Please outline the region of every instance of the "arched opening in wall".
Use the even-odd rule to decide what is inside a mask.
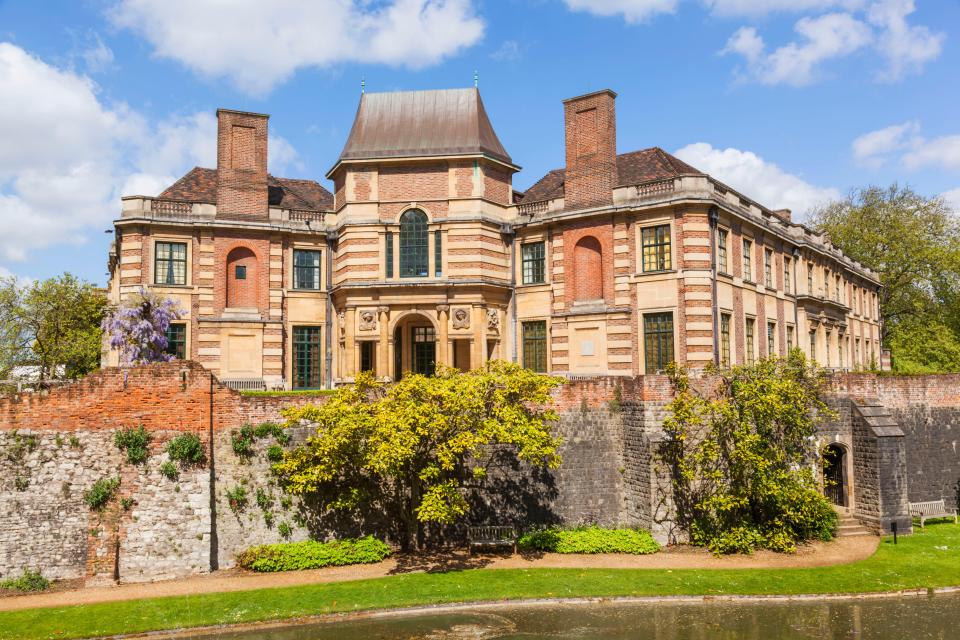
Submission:
[[[402,214],[400,221],[400,277],[426,277],[428,273],[428,249],[429,245],[427,216],[423,211],[416,209],[410,209]]]
[[[843,507],[848,507],[846,467],[846,449],[841,445],[834,443],[825,447],[823,455],[824,489],[825,496],[832,504]]]
[[[599,240],[592,236],[585,236],[578,241],[574,248],[574,263],[575,271],[572,277],[575,285],[575,301],[595,301],[603,299],[602,249]]]
[[[437,360],[437,342],[436,329],[432,320],[420,314],[411,314],[402,318],[396,325],[394,331],[394,379],[399,380],[406,373],[410,372],[430,376],[435,375]]]
[[[230,251],[227,257],[226,268],[226,307],[233,309],[241,308],[254,309],[258,308],[259,294],[258,264],[255,253],[247,247],[237,247]]]

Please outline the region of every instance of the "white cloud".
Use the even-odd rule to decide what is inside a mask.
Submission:
[[[941,194],[941,196],[947,204],[949,206],[960,216],[960,187],[947,191]]]
[[[171,116],[153,125],[125,104],[106,104],[99,98],[96,85],[87,77],[70,70],[52,66],[10,43],[0,43],[0,95],[31,97],[27,100],[0,100],[0,214],[0,261],[20,261],[26,259],[31,251],[64,243],[82,244],[90,231],[101,232],[119,212],[121,195],[155,195],[193,165],[216,166],[216,123],[214,115],[205,113]],[[284,139],[272,136],[269,142],[271,171],[279,172],[298,163],[296,150]]]
[[[564,0],[568,8],[574,11],[584,11],[596,15],[606,17],[621,15],[629,23],[641,22],[658,14],[672,13],[676,10],[679,0]]]
[[[933,167],[948,170],[960,170],[960,134],[946,135],[931,139],[924,138],[920,133],[920,123],[915,120],[869,132],[860,136],[853,141],[852,148],[854,156],[858,161],[871,166],[879,166],[896,156],[901,165],[912,170],[927,167]]]
[[[363,0],[238,0],[227,3],[217,0],[119,0],[108,13],[114,25],[133,30],[151,43],[157,56],[174,60],[204,76],[229,78],[239,89],[252,94],[264,94],[302,67],[327,67],[348,61],[420,68],[431,65],[480,41],[485,25],[475,13],[471,0],[394,0],[376,3]]]
[[[83,61],[85,69],[90,73],[100,73],[108,70],[114,65],[114,56],[113,52],[102,40],[99,35],[94,33],[91,37],[92,41],[89,47],[83,50],[79,55]]]
[[[872,5],[868,13],[868,21],[880,29],[876,44],[877,50],[887,59],[888,67],[877,74],[878,79],[888,81],[896,81],[908,72],[920,71],[924,64],[937,58],[940,54],[945,36],[941,33],[934,33],[924,26],[910,26],[905,18],[916,10],[913,0],[882,0]]]
[[[811,11],[820,11],[835,8],[850,10],[862,7],[866,0],[702,0],[703,4],[714,14],[724,16],[759,16],[774,13],[801,13]]]
[[[490,55],[491,58],[498,61],[511,61],[519,59],[521,56],[521,48],[519,43],[515,40],[505,40],[497,50]]]
[[[945,35],[933,32],[925,26],[910,25],[906,18],[916,10],[913,0],[875,0],[869,4],[854,2],[811,2],[791,3],[793,9],[838,5],[850,10],[802,18],[795,23],[794,29],[800,38],[768,53],[762,37],[753,26],[743,26],[730,37],[721,53],[741,55],[747,68],[741,76],[768,85],[784,84],[798,86],[810,84],[822,75],[820,68],[828,60],[846,57],[871,48],[885,60],[885,66],[875,74],[876,80],[896,81],[909,72],[920,72],[925,64],[937,58],[941,51]],[[716,0],[711,4],[715,12],[748,13],[751,8],[773,10],[787,7],[785,2],[758,3],[747,0]]]
[[[948,135],[928,140],[918,139],[910,150],[902,158],[903,164],[909,169],[914,169],[931,166],[951,170],[960,170],[960,135]]]
[[[720,149],[702,141],[685,146],[674,153],[677,157],[712,176],[761,204],[772,209],[787,208],[793,210],[795,220],[816,206],[841,197],[840,192],[834,188],[816,186],[793,174],[788,173],[775,164],[767,161],[752,152],[732,148]]]
[[[770,85],[781,84],[800,86],[809,84],[817,78],[820,63],[830,59],[849,55],[867,45],[871,40],[872,35],[868,26],[845,13],[832,13],[815,18],[802,18],[795,25],[795,30],[801,37],[801,41],[789,43],[769,53],[762,39],[753,27],[741,27],[728,41],[723,53],[734,53],[743,56],[747,65],[747,75],[761,83]]]
[[[858,162],[872,166],[878,166],[884,163],[891,153],[907,148],[919,131],[919,122],[911,121],[887,127],[861,135],[852,142],[853,156]]]

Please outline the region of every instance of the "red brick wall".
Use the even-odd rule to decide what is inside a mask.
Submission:
[[[493,166],[487,165],[484,170],[484,198],[503,205],[509,204],[511,177],[509,173]]]
[[[416,201],[434,199],[446,199],[449,195],[448,172],[446,165],[436,164],[426,164],[382,168],[379,177],[379,194],[380,200],[393,200]]]
[[[612,204],[612,190],[617,181],[616,154],[615,94],[609,90],[564,101],[566,156],[565,194],[565,208],[569,210]]]
[[[43,395],[25,393],[15,397],[0,399],[0,429],[75,431],[113,430],[141,425],[151,431],[203,431],[210,427],[211,389],[211,375],[200,364],[190,361],[176,361],[129,368],[106,368],[75,383],[54,389]],[[271,420],[281,420],[280,409],[289,406],[299,406],[320,401],[317,397],[245,397],[215,381],[212,389],[213,407],[213,425],[215,430],[230,430],[247,422],[255,423]]]
[[[246,307],[254,307],[258,306],[259,288],[259,273],[257,255],[247,247],[241,246],[233,248],[226,258],[226,304],[227,308]],[[245,270],[242,278],[238,278],[238,270]]]
[[[217,216],[234,219],[265,218],[268,214],[267,162],[268,116],[264,115],[218,110],[217,195]]]

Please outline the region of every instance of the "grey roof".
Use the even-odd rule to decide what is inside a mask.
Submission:
[[[512,160],[498,138],[490,122],[477,88],[380,93],[366,93],[362,95],[353,125],[339,161],[392,158],[474,154],[481,154],[513,165]]]

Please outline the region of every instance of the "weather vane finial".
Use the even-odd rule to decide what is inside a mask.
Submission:
[[[361,82],[361,94],[364,94],[365,92],[365,79],[366,78],[362,77]]]
[[[475,70],[474,73],[474,85],[476,89],[478,86],[478,82],[479,78],[477,70]]]

